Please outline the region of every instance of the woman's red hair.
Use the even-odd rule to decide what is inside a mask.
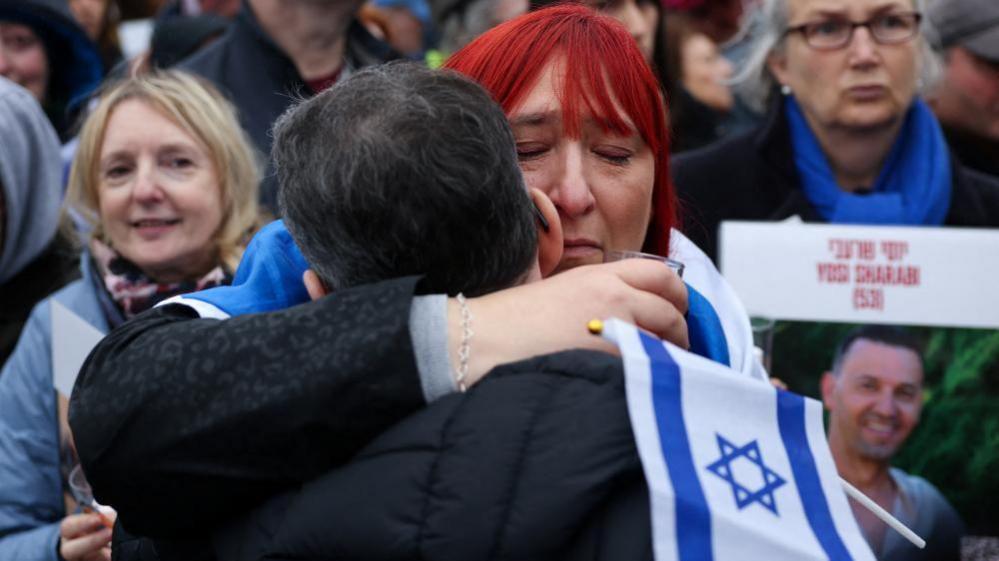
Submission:
[[[578,137],[583,117],[592,116],[608,131],[623,135],[630,134],[631,129],[615,107],[615,99],[655,156],[655,175],[652,196],[652,215],[643,250],[668,256],[670,229],[677,224],[677,202],[669,175],[668,155],[669,141],[665,118],[665,107],[659,84],[632,37],[617,21],[578,4],[562,4],[526,14],[493,28],[450,57],[444,66],[469,76],[490,92],[509,116],[527,96],[550,61],[558,58],[566,69],[564,83],[558,93],[562,107],[564,125],[569,136]]]

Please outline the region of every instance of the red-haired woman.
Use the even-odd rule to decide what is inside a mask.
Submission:
[[[482,35],[449,59],[444,66],[469,76],[485,87],[506,112],[513,130],[526,184],[547,193],[558,210],[564,233],[564,252],[556,273],[581,265],[600,263],[611,250],[640,251],[671,257],[684,263],[691,305],[688,321],[692,350],[749,373],[756,369],[747,317],[740,303],[700,250],[675,229],[679,222],[677,200],[669,175],[669,135],[666,123],[666,109],[658,82],[634,39],[616,20],[575,3],[542,9],[511,20]],[[704,327],[717,321],[724,336]]]
[[[664,108],[658,83],[633,39],[609,18],[580,5],[561,5],[528,14],[485,33],[453,56],[444,65],[476,80],[491,93],[510,118],[526,183],[547,193],[559,210],[565,232],[565,252],[559,270],[602,261],[606,250],[640,250],[666,255],[669,247],[670,229],[676,225],[676,198],[670,184],[668,166],[668,139]]]

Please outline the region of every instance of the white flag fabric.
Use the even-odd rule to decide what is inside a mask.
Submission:
[[[613,318],[605,323],[603,335],[620,346],[625,370],[628,408],[651,497],[654,549],[656,561],[763,560],[874,560],[850,509],[825,438],[820,403],[755,380],[639,331],[635,326]]]
[[[69,397],[78,374],[89,353],[103,338],[104,334],[78,315],[54,298],[51,298],[52,359],[53,385],[63,397]]]

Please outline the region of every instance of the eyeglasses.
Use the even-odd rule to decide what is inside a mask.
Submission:
[[[883,14],[862,22],[855,22],[845,19],[833,18],[812,22],[790,27],[785,34],[801,33],[805,41],[810,47],[820,50],[833,50],[845,47],[852,41],[853,33],[857,27],[866,27],[874,40],[880,44],[888,45],[904,43],[917,35],[922,15],[916,11],[906,13],[891,13]]]

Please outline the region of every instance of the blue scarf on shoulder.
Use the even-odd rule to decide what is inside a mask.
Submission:
[[[687,316],[688,336],[690,344],[690,352],[732,368],[736,368],[731,362],[727,339],[722,325],[716,311],[707,298],[690,285],[685,283],[688,290],[688,311]]]
[[[280,310],[310,301],[301,278],[308,265],[282,220],[278,220],[267,225],[256,234],[245,251],[232,284],[186,294],[184,299],[204,301],[231,316]],[[712,304],[692,286],[687,285],[689,310],[687,314],[688,332],[692,352],[728,366],[732,366],[724,329]]]
[[[807,123],[798,103],[791,95],[785,98],[784,108],[790,130],[795,163],[800,175],[803,192],[822,217],[831,223],[888,225],[942,225],[949,209],[951,196],[951,165],[948,147],[938,123],[925,103],[917,99],[909,110],[892,149],[870,194],[862,195],[853,194],[840,189],[817,139]]]

